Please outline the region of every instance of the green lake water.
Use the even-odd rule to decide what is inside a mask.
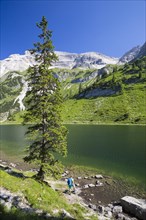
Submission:
[[[65,164],[71,164],[87,166],[96,168],[104,170],[110,174],[111,173],[133,177],[141,182],[146,182],[146,126],[130,126],[94,125],[66,125],[69,131],[68,138],[68,157],[64,161]],[[0,143],[1,149],[0,147],[1,156],[9,159],[14,162],[22,161],[22,158],[24,154],[24,148],[27,144],[24,136],[26,128],[20,125],[1,125],[0,128],[1,134]]]

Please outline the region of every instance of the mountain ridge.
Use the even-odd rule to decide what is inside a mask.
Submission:
[[[64,68],[69,69],[78,68],[87,69],[85,68],[94,69],[99,69],[103,67],[108,64],[115,64],[120,60],[117,58],[115,58],[107,56],[103,54],[94,52],[80,53],[80,54],[65,52],[59,51],[55,51],[56,55],[60,58],[57,62],[53,63],[52,64],[51,68],[60,68],[60,69]],[[26,70],[31,66],[32,66],[38,63],[35,60],[33,55],[31,55],[29,51],[24,51],[26,52],[22,55],[18,54],[13,54],[9,56],[9,57],[5,59],[0,61],[1,63],[1,77],[10,71],[19,71],[21,72]]]
[[[126,62],[130,62],[132,60],[139,54],[141,47],[139,44],[138,46],[134,47],[130,50],[125,53],[119,60],[119,62],[125,63]]]
[[[128,51],[120,58],[112,57],[113,56],[108,56],[102,53],[96,52],[75,53],[73,53],[62,51],[55,51],[55,52],[59,59],[57,62],[53,63],[52,64],[51,68],[58,68],[63,69],[61,68],[72,69],[76,68],[87,69],[100,69],[107,65],[108,64],[116,64],[120,65],[130,61],[136,58],[141,57],[142,57],[144,53],[146,56],[146,43],[145,43],[141,46],[137,46]],[[33,54],[32,56],[28,50],[26,50],[24,54],[13,54],[11,55],[7,58],[0,61],[1,69],[1,77],[5,75],[8,72],[13,71],[17,71],[21,72],[27,70],[29,67],[37,64],[35,60]]]
[[[139,82],[137,77],[139,77],[143,74],[146,67],[144,63],[145,61],[145,56],[143,60],[133,63],[134,61],[127,62],[123,63],[114,59],[111,61],[116,63],[114,64],[108,63],[110,59],[108,56],[107,64],[103,63],[103,59],[100,59],[101,54],[94,52],[85,53],[77,54],[73,54],[66,52],[57,52],[61,56],[60,60],[56,66],[53,66],[52,73],[58,77],[61,82],[64,99],[72,99],[85,98],[89,99],[104,96],[102,97],[110,96],[118,94],[123,86],[127,85],[120,79],[125,80],[124,77],[131,77],[130,79],[126,79],[134,83]],[[35,65],[36,63],[29,51],[26,51],[24,55],[15,54],[11,55],[6,59],[2,61],[4,64],[1,69],[1,95],[0,93],[1,101],[1,113],[0,120],[1,122],[6,120],[15,113],[20,111],[25,110],[24,98],[28,89],[28,84],[26,80],[27,70],[30,65]],[[145,47],[141,46],[139,53],[136,50],[140,48],[135,47],[135,55],[133,56],[137,56],[140,52],[140,56],[142,56]],[[108,75],[110,79],[108,83],[102,83],[105,77],[106,81]],[[95,64],[101,68],[91,68],[91,66]],[[134,54],[134,51],[132,48],[129,52],[131,59],[131,50]],[[119,76],[118,75],[120,70],[124,75]],[[107,58],[107,56],[102,54],[102,58]],[[118,77],[115,85],[115,76],[118,76]],[[95,87],[97,81],[102,82],[96,85]],[[125,56],[127,60],[128,51]],[[61,64],[63,68],[58,68]],[[131,76],[126,75],[128,74],[132,74]],[[132,77],[136,77],[135,79]]]

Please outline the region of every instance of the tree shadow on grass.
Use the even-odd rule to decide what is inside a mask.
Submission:
[[[4,166],[0,165],[0,170],[2,170],[9,174],[9,175],[20,178],[24,179],[27,178],[31,178],[25,175],[21,172],[17,171],[14,171],[11,167],[7,166]]]
[[[45,214],[43,215],[42,213],[42,216],[39,216],[36,214],[25,213],[19,210],[12,210],[6,211],[5,209],[1,204],[0,207],[0,219],[3,220],[46,220],[44,219],[53,220],[60,220],[64,219],[68,220],[72,219],[73,220],[72,218],[66,217],[58,217],[46,216]]]

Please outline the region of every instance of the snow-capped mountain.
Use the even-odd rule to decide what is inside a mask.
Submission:
[[[36,63],[33,56],[31,55],[29,51],[26,51],[24,55],[17,54],[13,54],[9,56],[9,57],[5,59],[0,61],[1,69],[1,78],[4,74],[5,76],[5,73],[9,72],[16,71],[22,72],[28,69],[30,67],[28,66],[33,66],[35,63],[36,65]]]
[[[116,64],[120,65],[143,56],[146,55],[146,43],[141,47],[139,46],[135,47],[123,55],[120,59],[107,56],[99,53],[93,52],[83,53],[79,54],[75,53],[61,52],[57,51],[55,52],[59,59],[57,62],[53,63],[51,68],[58,68],[51,71],[59,77],[59,80],[65,82],[69,77],[70,84],[67,83],[64,88],[66,92],[71,86],[74,91],[74,84],[78,83],[77,87],[81,83],[88,85],[93,83],[97,76],[100,78],[104,75],[107,75],[113,72],[113,66],[111,65],[105,66],[108,64]],[[30,66],[37,64],[35,60],[33,54],[32,56],[28,50],[23,55],[17,54],[10,55],[9,57],[1,61],[0,60],[1,70],[1,77],[2,87],[0,96],[1,98],[1,102],[0,121],[4,121],[8,119],[13,113],[18,112],[25,109],[24,100],[26,93],[28,89],[28,84],[26,80],[26,72],[23,71],[27,70]],[[100,93],[101,91],[97,90],[96,92]],[[94,96],[93,93],[89,95]],[[110,91],[107,92],[110,93]]]
[[[141,48],[141,46],[137,46],[133,48],[124,54],[119,60],[119,62],[125,63],[129,62],[135,58],[139,53]]]
[[[33,55],[29,51],[25,51],[24,55],[16,54],[10,55],[9,57],[1,61],[0,62],[1,68],[1,72],[0,76],[3,88],[1,92],[1,97],[3,101],[1,109],[0,121],[4,121],[14,112],[25,109],[23,101],[24,98],[28,89],[28,85],[24,71],[28,69],[31,66],[37,64]],[[53,63],[51,68],[58,68],[59,72],[58,76],[61,81],[66,79],[66,75],[69,78],[70,74],[69,70],[77,68],[82,69],[97,69],[90,76],[86,77],[86,81],[87,80],[94,78],[98,75],[98,69],[100,69],[108,64],[114,64],[118,63],[119,59],[110,57],[102,54],[93,52],[87,53],[82,53],[80,54],[56,51],[55,53],[59,58],[57,62]],[[7,96],[11,95],[11,99],[7,99]],[[73,71],[78,71],[77,69]],[[9,91],[8,90],[9,87]]]
[[[24,55],[16,54],[11,55],[7,58],[3,60],[0,61],[1,69],[1,78],[5,73],[13,71],[17,71],[21,72],[24,71],[30,67],[28,66],[33,66],[35,63],[36,65],[36,63],[33,56],[31,55],[29,51],[26,51]]]
[[[116,64],[119,60],[120,59],[111,57],[98,53],[93,52],[87,53],[78,54],[74,53],[62,52],[57,51],[55,52],[59,59],[57,62],[53,63],[52,62],[52,67],[55,68],[65,68],[67,69],[78,68],[88,69],[86,68],[95,69],[93,68],[99,69],[103,67],[107,64]],[[29,66],[32,66],[37,63],[36,62],[33,55],[31,55],[29,51],[26,51],[24,55],[15,54],[11,55],[7,58],[1,61],[1,77],[8,72],[14,71],[18,71],[21,72],[27,70]]]
[[[146,43],[144,43],[143,46],[137,46],[133,48],[124,54],[120,59],[108,56],[105,55],[100,53],[94,52],[81,53],[81,54],[65,52],[57,51],[55,52],[59,59],[56,63],[52,63],[52,68],[67,69],[79,68],[84,69],[88,69],[86,68],[93,69],[100,69],[107,65],[108,64],[122,64],[130,61],[136,58],[138,58],[144,55],[146,55]],[[33,55],[31,55],[29,51],[24,51],[26,52],[22,55],[18,54],[13,54],[9,56],[9,57],[5,59],[0,61],[1,70],[0,71],[0,75],[1,77],[7,73],[10,72],[15,71],[22,72],[26,70],[31,66],[32,66],[37,63],[36,62]]]
[[[117,58],[110,57],[99,53],[93,52],[84,53],[78,54],[73,53],[61,52],[56,51],[57,56],[59,57],[59,61],[55,63],[54,63],[53,67],[62,68],[67,68],[71,69],[76,68],[81,68],[85,69],[89,68],[90,69],[95,69],[93,68],[99,69],[103,67],[107,64],[115,64],[117,63],[119,59]]]

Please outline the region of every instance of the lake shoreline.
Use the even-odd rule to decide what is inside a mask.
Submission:
[[[61,180],[65,183],[67,178],[71,176],[73,177],[76,185],[76,189],[81,188],[81,191],[79,195],[84,201],[88,205],[92,203],[93,204],[97,206],[102,205],[106,206],[107,205],[111,203],[117,202],[118,203],[123,196],[127,195],[132,196],[136,198],[146,199],[146,190],[134,184],[130,183],[123,179],[119,177],[114,177],[109,175],[105,173],[105,174],[101,173],[94,169],[86,167],[72,165],[74,166],[69,166],[65,167],[65,171],[66,175],[64,176],[59,180],[55,180],[56,183]],[[15,164],[9,161],[0,161],[0,167],[6,167],[3,169],[8,170],[14,170],[14,172],[17,172],[25,176],[26,174],[36,172],[35,168],[33,169],[29,167],[26,168],[22,170],[19,166],[19,164]],[[95,186],[96,183],[101,184],[101,186]],[[67,188],[67,183],[66,185],[66,190]]]
[[[146,124],[142,124],[126,123],[111,123],[113,122],[106,123],[102,122],[104,123],[95,122],[83,121],[85,122],[78,121],[74,121],[76,122],[63,122],[63,125],[102,125],[109,126],[107,125],[112,126],[146,126]],[[20,122],[16,122],[16,121],[14,122],[0,122],[0,125],[22,125],[22,123]]]
[[[69,170],[67,169],[71,170],[72,175],[75,176],[78,174],[79,175],[85,175],[89,173],[93,173],[93,175],[98,172],[99,173],[100,173],[103,175],[110,176],[111,178],[122,179],[120,180],[125,180],[127,183],[136,185],[141,187],[141,185],[143,189],[144,187],[141,180],[140,182],[136,177],[130,176],[129,176],[115,172],[111,172],[103,168],[94,167],[85,165],[73,164],[64,164],[63,162],[64,168],[64,169]],[[1,150],[0,164],[6,165],[19,170],[19,171],[24,172],[31,170],[37,170],[37,166],[32,163],[32,165],[30,162],[30,164],[23,161],[23,156],[22,158],[18,158],[9,156],[2,151]],[[146,187],[145,185],[145,189],[146,191]]]
[[[145,127],[141,126],[129,126],[93,125],[69,124],[65,126],[68,128],[68,156],[65,158],[60,157],[61,162],[67,166],[74,164],[81,166],[85,166],[99,169],[115,176],[126,176],[130,178],[134,177],[137,181],[142,182],[141,183],[145,181],[145,156],[143,152],[145,152]],[[23,163],[23,158],[27,153],[25,150],[27,145],[30,145],[25,138],[25,133],[28,126],[16,125],[9,125],[1,125],[1,156],[3,160],[9,160],[9,162],[19,163],[19,168],[22,169],[27,166],[28,167],[26,163]]]
[[[130,177],[121,174],[115,173],[110,173],[107,171],[106,170],[93,167],[89,166],[78,165],[74,164],[70,165],[65,165],[64,163],[64,170],[69,170],[69,171],[71,175],[72,176],[77,178],[77,176],[89,176],[87,175],[93,176],[98,173],[99,175],[99,173],[104,176],[106,176],[110,179],[118,179],[118,180],[126,182],[126,184],[129,184],[135,186],[133,187],[143,188],[146,194],[146,187],[142,182],[137,180],[135,177],[129,176]],[[37,170],[37,166],[36,165],[27,163],[22,160],[23,159],[16,161],[12,160],[12,158],[8,158],[5,154],[4,159],[4,161],[1,156],[0,161],[0,165],[2,165],[10,167],[13,169],[19,170],[21,172],[27,172],[33,170]]]

